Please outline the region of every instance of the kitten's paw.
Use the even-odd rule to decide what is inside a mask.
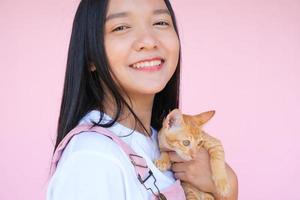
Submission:
[[[203,199],[204,200],[215,200],[215,198],[211,195],[206,193]]]
[[[205,200],[200,198],[202,197],[195,195],[197,194],[188,193],[190,194],[186,194],[186,200]]]
[[[163,160],[155,160],[154,163],[156,167],[162,171],[165,171],[171,168],[171,162],[170,162]]]
[[[218,193],[224,197],[228,196],[228,195],[230,192],[230,185],[227,178],[218,178],[214,179],[216,187]]]
[[[211,194],[204,192],[201,191],[200,193],[199,200],[215,200],[214,196],[211,195]]]

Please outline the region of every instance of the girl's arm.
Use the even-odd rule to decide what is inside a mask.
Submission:
[[[212,179],[210,165],[209,155],[207,151],[201,148],[198,151],[194,157],[194,159],[190,161],[185,161],[180,158],[175,152],[169,152],[170,159],[173,163],[172,165],[172,169],[175,173],[175,177],[179,179],[190,183],[202,191],[208,192],[213,194],[217,200],[238,200],[238,182],[237,177],[235,173],[231,167],[226,163],[226,169],[230,183],[231,187],[231,194],[226,198],[222,198],[216,195],[216,190]]]

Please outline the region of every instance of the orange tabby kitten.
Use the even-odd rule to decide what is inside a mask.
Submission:
[[[207,150],[210,156],[210,161],[212,174],[212,178],[216,187],[217,191],[221,196],[226,197],[230,191],[230,187],[225,168],[224,151],[221,142],[215,138],[209,135],[202,130],[202,126],[214,115],[215,111],[209,111],[193,116],[183,114],[177,109],[172,110],[164,120],[162,129],[159,131],[158,136],[159,146],[161,150],[173,150],[184,160],[193,160],[193,152],[196,152],[198,148],[202,147]],[[187,200],[214,200],[214,197],[210,194],[199,190],[187,182],[182,182],[182,184]],[[169,169],[172,166],[167,152],[161,152],[161,155],[159,159],[155,161],[155,165],[162,171]]]

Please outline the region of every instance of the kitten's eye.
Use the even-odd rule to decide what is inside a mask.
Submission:
[[[182,142],[184,146],[189,146],[190,144],[190,140],[183,140]]]

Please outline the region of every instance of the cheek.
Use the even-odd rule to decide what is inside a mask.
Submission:
[[[179,40],[175,32],[172,34],[167,35],[164,39],[165,41],[165,46],[168,50],[173,56],[178,58],[179,54],[179,49],[180,47]]]
[[[126,64],[127,59],[129,55],[131,47],[131,39],[129,38],[118,38],[118,39],[111,37],[106,37],[105,40],[105,51],[110,65],[113,66],[118,66],[125,63]]]
[[[179,40],[176,34],[169,35],[171,36],[165,38],[164,45],[167,51],[168,60],[171,66],[172,66],[171,70],[174,71],[175,71],[176,67],[178,63],[179,55],[179,51],[180,47]]]
[[[125,60],[128,56],[127,54],[128,50],[124,47],[124,43],[122,46],[121,43],[119,41],[108,38],[106,38],[105,41],[105,51],[108,61],[109,66],[112,73],[113,73],[112,77],[115,83],[123,85],[122,84],[124,83],[120,82],[124,79],[124,73],[125,75],[123,64],[124,66],[124,58]],[[119,56],[114,56],[117,55]]]

